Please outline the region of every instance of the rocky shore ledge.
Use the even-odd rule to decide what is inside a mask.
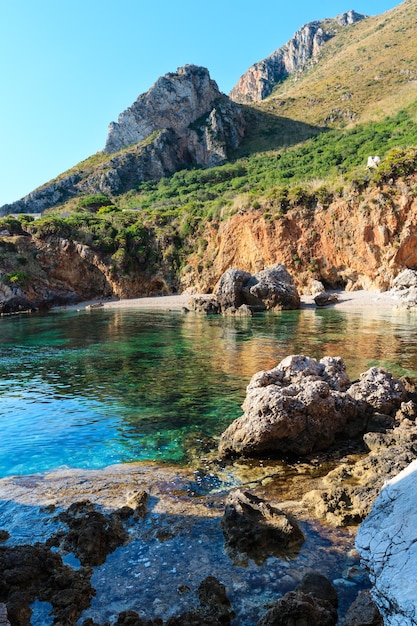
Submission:
[[[230,425],[217,442],[195,441],[195,464],[188,468],[149,465],[113,466],[100,471],[65,470],[39,475],[5,478],[0,481],[0,625],[20,626],[45,624],[95,626],[255,624],[259,626],[304,624],[356,626],[367,624],[415,624],[417,604],[413,590],[413,556],[417,538],[413,497],[417,452],[417,395],[413,384],[374,366],[351,383],[341,358],[326,357],[318,361],[303,355],[291,355],[273,369],[255,374],[248,386],[243,415]],[[370,574],[371,586],[352,551],[358,524],[357,548]],[[307,558],[307,546],[313,555]]]

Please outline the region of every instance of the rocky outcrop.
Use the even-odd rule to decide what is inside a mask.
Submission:
[[[240,103],[260,102],[270,95],[275,85],[285,80],[288,76],[304,70],[308,67],[310,62],[317,58],[324,44],[333,37],[337,30],[361,20],[365,17],[353,11],[349,11],[333,19],[312,22],[305,25],[299,30],[294,35],[285,45],[274,52],[267,58],[254,64],[240,79],[230,93],[231,98]]]
[[[159,79],[149,91],[139,96],[136,102],[119,116],[118,122],[111,124],[103,153],[83,162],[71,173],[40,187],[17,202],[0,207],[0,216],[12,213],[38,213],[81,195],[101,193],[112,196],[126,192],[146,180],[158,180],[188,166],[195,165],[206,167],[221,165],[226,161],[231,150],[237,148],[245,133],[246,122],[240,107],[219,91],[217,84],[211,79],[207,69],[191,65],[187,65]]]
[[[169,129],[175,132],[177,142],[183,145],[184,154],[188,154],[189,162],[207,167],[222,164],[227,158],[228,149],[236,148],[242,138],[245,124],[243,116],[239,108],[219,91],[216,83],[211,79],[207,69],[191,65],[187,65],[160,78],[148,92],[139,96],[133,105],[119,115],[118,122],[110,124],[104,152],[110,154],[117,152],[133,144],[141,142],[162,129]]]
[[[410,465],[387,483],[376,500],[369,515],[359,528],[356,541],[357,550],[369,570],[373,585],[372,594],[383,617],[385,626],[411,626],[417,623],[417,602],[414,583],[416,574],[417,544],[417,510],[415,504],[415,495],[417,487],[417,462],[415,459]]]
[[[319,361],[302,355],[288,356],[275,369],[259,372],[253,376],[247,388],[247,394],[243,405],[244,415],[234,421],[222,435],[219,446],[220,454],[226,455],[241,454],[250,456],[268,453],[287,453],[304,454],[316,449],[324,449],[334,443],[336,437],[352,437],[366,430],[368,422],[375,412],[393,413],[408,396],[403,383],[379,368],[373,368],[362,374],[359,381],[351,385],[342,358],[326,357]]]
[[[238,490],[229,494],[221,524],[226,543],[226,551],[234,561],[241,564],[251,558],[260,566],[270,556],[275,556],[281,558],[290,558],[295,556],[299,551],[304,541],[304,535],[295,519],[272,505],[247,491]]]
[[[389,416],[376,412],[368,423],[369,431],[364,434],[364,442],[369,451],[367,455],[354,463],[342,463],[323,478],[320,486],[306,494],[303,499],[303,504],[317,516],[336,526],[359,524],[369,513],[373,503],[386,482],[397,475],[417,457],[417,426],[415,421],[417,416],[417,406],[413,399],[414,393],[409,391],[410,400],[402,403],[394,415]]]
[[[112,154],[132,144],[141,142],[157,130],[169,128],[175,129],[177,133],[185,132],[190,125],[213,108],[216,101],[221,95],[216,84],[211,78],[207,69],[195,66],[188,65],[178,69],[176,73],[169,73],[162,77],[145,93],[139,96],[135,103],[120,114],[117,123],[112,122],[109,127],[108,136],[104,150],[105,154]]]

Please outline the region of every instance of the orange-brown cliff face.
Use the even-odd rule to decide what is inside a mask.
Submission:
[[[85,244],[53,236],[40,238],[27,233],[23,236],[3,236],[0,269],[0,308],[16,296],[25,298],[36,306],[51,303],[109,297],[131,298],[136,296],[165,294],[186,290],[191,293],[214,291],[222,274],[231,267],[255,273],[265,267],[278,263],[285,265],[301,291],[308,293],[312,279],[319,279],[328,287],[349,289],[389,289],[395,276],[405,268],[417,268],[417,215],[416,178],[381,188],[339,197],[327,206],[295,207],[282,216],[273,206],[237,212],[222,222],[208,222],[204,234],[205,244],[203,252],[193,240],[187,243],[195,250],[186,258],[183,271],[178,274],[168,253],[173,241],[155,241],[152,245],[161,252],[154,259],[129,270],[115,265],[111,258],[93,250]],[[28,277],[26,283],[8,283],[4,277],[18,275],[21,268]]]
[[[283,263],[293,276],[298,286],[307,291],[312,278],[317,278],[334,287],[344,287],[349,290],[360,289],[389,289],[392,279],[405,267],[417,267],[417,202],[409,188],[403,184],[382,191],[375,189],[362,196],[353,195],[335,200],[326,208],[319,205],[315,209],[295,208],[281,216],[264,218],[261,209],[237,213],[215,227],[209,224],[205,234],[208,244],[203,255],[193,254],[189,260],[188,272],[182,278],[184,288],[196,291],[212,291],[224,271],[232,267],[254,272],[274,263]]]

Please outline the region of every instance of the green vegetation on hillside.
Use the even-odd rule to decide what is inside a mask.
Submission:
[[[306,193],[313,187],[334,189],[357,176],[356,168],[360,168],[364,177],[366,173],[367,156],[377,154],[383,158],[391,148],[406,148],[417,144],[417,123],[414,118],[415,109],[415,105],[391,118],[356,126],[352,129],[323,132],[300,145],[278,151],[270,151],[245,157],[223,166],[206,170],[183,170],[166,179],[142,183],[138,189],[120,197],[117,202],[121,208],[140,210],[144,216],[157,218],[160,223],[169,222],[182,214],[187,214],[197,219],[221,219],[234,210],[245,208],[259,208],[267,199],[280,203],[284,197],[292,204],[301,204],[302,189]]]

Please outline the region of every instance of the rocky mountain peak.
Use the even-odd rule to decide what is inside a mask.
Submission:
[[[230,93],[230,99],[240,103],[248,103],[262,101],[271,94],[275,85],[281,82],[290,75],[303,70],[307,67],[309,62],[317,57],[323,45],[336,34],[338,29],[352,24],[366,17],[351,10],[332,19],[311,22],[300,28],[288,42],[265,59],[252,65],[240,79]]]
[[[143,140],[157,130],[166,129],[172,129],[178,133],[182,133],[188,126],[213,108],[215,101],[220,98],[221,94],[215,81],[210,78],[210,74],[206,68],[193,65],[185,65],[173,73],[168,73],[158,79],[154,85],[145,93],[140,95],[134,103],[119,115],[118,121],[110,124],[104,152],[110,154]]]
[[[229,152],[237,148],[245,133],[246,123],[241,107],[219,91],[218,87],[206,68],[193,65],[186,65],[175,72],[164,75],[145,93],[140,95],[134,103],[119,115],[118,122],[110,124],[106,144],[102,154],[93,168],[86,167],[74,168],[73,172],[44,185],[18,201],[0,208],[0,214],[28,212],[41,212],[75,197],[90,194],[104,194],[112,196],[127,192],[145,180],[156,180],[189,166],[213,167],[223,164],[229,156]]]

